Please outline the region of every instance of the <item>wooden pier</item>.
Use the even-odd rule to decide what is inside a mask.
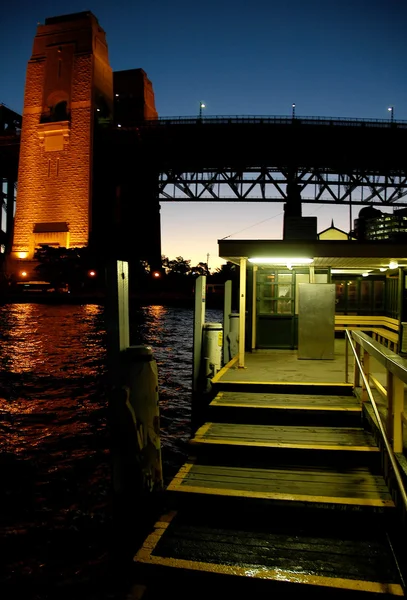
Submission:
[[[302,598],[351,598],[404,596],[402,572],[392,545],[397,532],[397,510],[382,471],[382,454],[361,403],[352,385],[343,381],[343,352],[332,361],[299,361],[291,350],[248,354],[246,369],[237,369],[233,361],[214,378],[212,399],[205,413],[206,419],[190,439],[190,456],[166,489],[166,509],[134,558],[137,581],[142,583],[143,598],[186,597],[242,597],[246,595],[280,598],[290,593]]]

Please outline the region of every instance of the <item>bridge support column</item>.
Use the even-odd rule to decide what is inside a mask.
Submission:
[[[131,266],[136,261],[143,260],[149,264],[151,271],[161,271],[162,266],[161,253],[161,230],[160,207],[158,195],[158,173],[149,172],[140,165],[137,169],[130,170],[131,180],[126,177],[125,181],[120,183],[118,187],[117,200],[120,214],[119,235],[119,246]]]
[[[317,239],[317,221],[316,217],[302,217],[301,190],[301,185],[298,183],[296,170],[290,170],[287,175],[286,202],[284,206],[284,215],[283,238],[288,240],[305,239]]]

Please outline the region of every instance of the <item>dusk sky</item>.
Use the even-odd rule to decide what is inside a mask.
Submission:
[[[290,115],[292,103],[296,103],[296,115],[389,119],[388,106],[394,106],[394,120],[407,120],[407,2],[403,0],[328,0],[314,1],[206,0],[194,3],[189,0],[145,0],[141,2],[111,2],[53,1],[34,2],[15,0],[3,11],[0,23],[0,102],[22,113],[26,65],[30,57],[37,24],[49,17],[88,10],[92,10],[107,35],[110,63],[114,71],[142,67],[152,81],[159,117],[198,115],[200,100],[206,103],[205,115]],[[205,262],[208,252],[210,269],[219,265],[217,240],[229,236],[233,238],[282,238],[283,205],[279,203],[162,203],[162,253],[170,258],[182,256],[194,263]],[[348,231],[350,227],[348,210],[325,205],[304,205],[302,214],[318,216],[318,230],[326,229],[333,218],[336,226]]]

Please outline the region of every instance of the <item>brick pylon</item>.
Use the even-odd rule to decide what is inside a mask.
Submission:
[[[45,244],[63,247],[82,247],[88,245],[92,227],[92,166],[95,122],[101,118],[109,120],[113,109],[113,76],[108,57],[108,50],[104,31],[91,11],[46,19],[45,24],[38,26],[31,57],[27,68],[18,176],[17,198],[12,251],[10,261],[16,274],[23,269],[31,276],[35,248]]]

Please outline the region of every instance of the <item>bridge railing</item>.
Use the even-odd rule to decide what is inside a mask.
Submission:
[[[143,122],[143,125],[158,126],[187,124],[196,125],[197,123],[208,124],[238,124],[242,123],[257,124],[280,124],[285,125],[290,124],[295,126],[306,125],[320,125],[366,127],[395,128],[407,128],[407,121],[403,120],[394,121],[379,119],[363,119],[340,117],[319,117],[303,116],[294,118],[290,116],[270,116],[238,115],[224,115],[220,116],[198,116],[160,117],[157,119],[148,119]]]

